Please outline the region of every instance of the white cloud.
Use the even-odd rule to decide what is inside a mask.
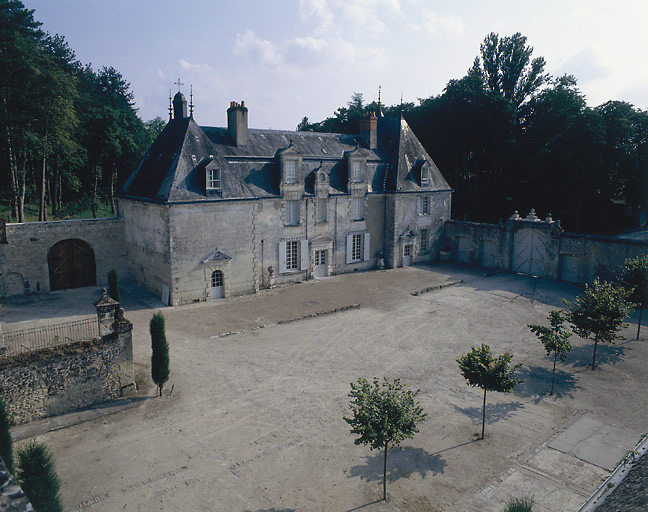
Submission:
[[[244,55],[258,63],[275,65],[281,63],[282,59],[281,55],[277,50],[275,44],[270,41],[259,38],[254,32],[248,29],[244,35],[237,34],[234,49],[234,53],[238,55]]]
[[[166,75],[164,74],[162,70],[158,68],[157,73],[158,80],[159,79],[163,81],[166,81],[167,79]]]
[[[556,75],[569,74],[574,75],[577,79],[579,83],[586,83],[590,81],[608,77],[614,72],[615,65],[605,49],[600,45],[596,43],[590,43],[565,61],[557,68]]]
[[[462,19],[455,15],[443,15],[425,8],[421,10],[421,28],[431,36],[448,37],[456,37],[462,35],[464,31],[464,25]]]

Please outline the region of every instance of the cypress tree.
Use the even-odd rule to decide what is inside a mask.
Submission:
[[[120,303],[120,297],[118,279],[118,275],[117,270],[113,268],[108,273],[109,294],[111,298]]]
[[[9,472],[13,474],[13,462],[12,439],[10,432],[11,423],[8,417],[7,409],[4,401],[0,397],[0,456],[4,462]]]
[[[150,322],[150,331],[152,347],[151,366],[151,373],[152,379],[157,386],[159,391],[159,396],[162,396],[163,385],[167,382],[169,375],[169,351],[165,333],[165,320],[163,315],[160,311],[159,313],[154,314]]]
[[[32,441],[28,445],[18,450],[18,456],[17,479],[19,484],[37,512],[62,512],[63,510],[60,500],[60,482],[54,466],[54,460],[45,445]]]

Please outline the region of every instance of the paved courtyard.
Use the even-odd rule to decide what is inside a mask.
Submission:
[[[347,275],[262,292],[258,295],[175,308],[164,308],[171,358],[171,376],[162,398],[156,398],[148,374],[150,351],[148,320],[157,309],[153,298],[126,296],[126,317],[133,322],[136,372],[145,383],[135,401],[13,428],[14,438],[26,440],[35,435],[54,452],[66,510],[121,511],[239,511],[262,512],[317,511],[501,511],[509,497],[534,496],[539,511],[576,511],[647,429],[648,401],[644,386],[648,347],[645,337],[599,348],[597,370],[589,370],[593,343],[573,337],[574,349],[565,364],[558,365],[555,395],[548,397],[551,361],[526,324],[544,322],[549,311],[576,297],[579,288],[510,274],[488,275],[459,266],[434,266]],[[388,503],[376,501],[381,497],[382,454],[355,445],[347,424],[349,383],[361,376],[397,377],[421,391],[419,399],[428,417],[417,436],[388,453]],[[456,358],[478,343],[489,343],[496,354],[507,351],[525,366],[518,372],[525,380],[513,394],[488,394],[486,439],[480,442],[481,392],[467,386],[457,369]],[[5,330],[20,327],[28,317],[65,319],[69,314],[92,314],[91,302],[99,293],[80,290],[18,307],[7,303],[0,314]],[[286,323],[276,323],[357,303],[357,309]],[[411,293],[460,279],[464,282],[415,296]],[[625,332],[630,339],[636,331],[636,313]]]

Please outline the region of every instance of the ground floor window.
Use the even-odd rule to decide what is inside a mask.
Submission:
[[[211,286],[214,287],[218,287],[223,286],[223,275],[222,271],[218,270],[214,270],[216,271],[212,272],[211,279]]]
[[[369,260],[370,255],[370,237],[369,233],[355,233],[347,235],[346,252],[346,264]]]
[[[282,273],[304,270],[308,268],[308,240],[288,240],[280,242],[279,247],[279,272]]]

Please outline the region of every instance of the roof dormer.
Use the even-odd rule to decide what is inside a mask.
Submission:
[[[365,152],[359,148],[356,149],[346,154],[347,159],[348,177],[348,184],[366,183],[367,177],[366,166],[367,160]]]
[[[302,155],[294,146],[291,141],[290,145],[285,149],[278,151],[281,182],[282,184],[291,185],[297,184],[303,182],[302,169]]]

